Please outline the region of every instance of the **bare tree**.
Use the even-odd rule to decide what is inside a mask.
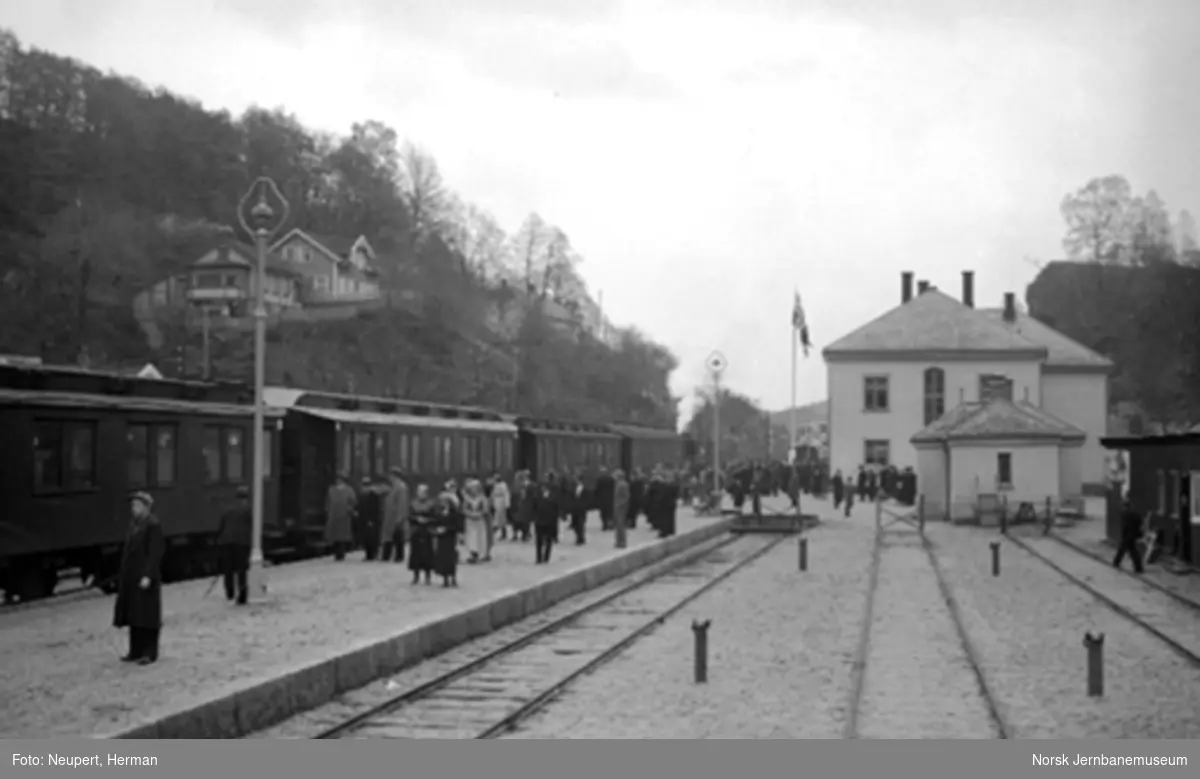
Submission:
[[[1127,214],[1132,199],[1130,185],[1123,176],[1112,175],[1093,179],[1076,192],[1064,196],[1060,208],[1068,229],[1063,241],[1063,247],[1070,258],[1102,262],[1119,260],[1121,249],[1127,245]]]
[[[436,162],[429,154],[413,144],[406,144],[400,155],[400,187],[411,225],[409,240],[412,247],[419,250],[432,235],[443,235],[446,231],[452,207],[452,198],[442,178]]]

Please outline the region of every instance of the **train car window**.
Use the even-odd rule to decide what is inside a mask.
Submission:
[[[245,480],[245,450],[244,431],[239,428],[226,428],[224,438],[225,477],[227,482],[240,483]]]
[[[352,433],[348,431],[340,433],[340,438],[338,452],[338,474],[350,477],[352,458]]]
[[[374,452],[373,473],[377,476],[384,476],[387,472],[387,433],[377,433],[373,435],[373,446]]]
[[[422,463],[421,457],[422,445],[422,439],[420,434],[415,433],[410,436],[410,443],[409,466],[415,471],[420,471]]]
[[[96,486],[95,472],[96,466],[96,436],[94,424],[72,424],[67,427],[68,464],[67,485],[69,489],[86,489]]]
[[[477,475],[481,467],[482,459],[482,444],[480,436],[471,436],[469,439],[469,445],[468,449],[469,457],[469,469],[472,473]]]
[[[220,482],[222,473],[221,456],[221,429],[213,427],[204,427],[202,435],[202,454],[205,465],[205,484],[212,484]]]
[[[468,471],[471,469],[470,462],[470,436],[462,436],[460,439],[460,466],[463,471]]]
[[[354,476],[358,478],[370,475],[370,434],[365,432],[357,431],[353,433],[353,467]]]
[[[96,486],[96,435],[94,423],[44,421],[36,423],[33,445],[34,463],[34,482],[33,487],[35,492],[51,492],[67,489],[89,489]]]
[[[479,439],[479,457],[480,461],[479,466],[482,475],[488,475],[494,468],[495,459],[493,455],[494,451],[492,444],[495,439],[491,436]]]
[[[150,461],[148,453],[149,427],[145,425],[129,425],[127,429],[127,446],[128,486],[133,489],[150,485]]]
[[[406,472],[409,470],[409,459],[408,455],[409,449],[409,435],[406,433],[399,433],[399,442],[398,455],[399,461],[397,464],[400,469]]]
[[[59,423],[37,423],[34,443],[34,466],[35,488],[43,490],[59,489],[63,483],[63,425]]]
[[[273,476],[274,430],[264,428],[263,435],[262,470],[264,480],[270,480]]]
[[[177,442],[177,434],[175,426],[165,426],[154,427],[154,483],[160,486],[173,486],[176,480]]]
[[[442,459],[444,467],[444,472],[451,472],[454,470],[453,465],[453,440],[449,435],[442,438]]]

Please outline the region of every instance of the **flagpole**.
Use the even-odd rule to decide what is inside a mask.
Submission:
[[[799,336],[797,327],[793,325],[791,329],[791,392],[790,417],[790,439],[789,462],[794,455],[797,437],[796,413],[797,377],[797,341]]]

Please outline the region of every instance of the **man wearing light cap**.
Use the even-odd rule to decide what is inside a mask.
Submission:
[[[123,661],[146,665],[158,660],[159,638],[162,623],[161,566],[164,550],[164,540],[160,523],[152,511],[153,499],[146,492],[135,492],[130,497],[131,520],[123,550],[118,580],[118,590],[114,610],[114,627],[129,627],[130,648]]]
[[[226,597],[240,605],[246,604],[248,592],[247,578],[252,537],[252,519],[249,488],[243,484],[236,489],[236,504],[222,515],[216,541],[218,547]]]

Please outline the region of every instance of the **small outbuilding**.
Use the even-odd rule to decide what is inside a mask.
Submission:
[[[918,478],[928,518],[959,522],[976,520],[981,506],[1007,502],[1009,515],[1019,514],[1023,504],[1039,512],[1048,499],[1056,506],[1079,500],[1082,494],[1082,449],[1087,433],[1028,402],[1015,402],[1001,396],[978,402],[960,404],[910,438],[916,450]]]

